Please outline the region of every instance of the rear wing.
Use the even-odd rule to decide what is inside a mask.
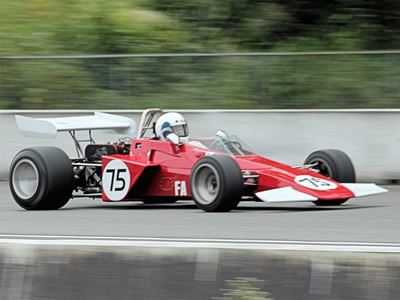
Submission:
[[[28,137],[47,138],[55,138],[58,132],[67,131],[71,133],[72,132],[84,130],[97,130],[112,129],[121,134],[126,134],[128,135],[133,134],[136,128],[136,124],[134,120],[126,117],[99,112],[95,112],[92,116],[67,117],[53,118],[46,118],[38,119],[15,115],[17,126],[24,136]]]

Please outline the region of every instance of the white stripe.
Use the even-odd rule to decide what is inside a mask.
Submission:
[[[267,250],[304,251],[327,251],[350,252],[368,252],[391,253],[400,253],[400,244],[396,243],[363,243],[341,242],[321,242],[301,241],[237,240],[213,239],[185,239],[163,238],[120,237],[106,237],[84,236],[54,236],[32,235],[0,235],[0,244],[46,245],[85,246],[115,246],[138,247],[145,247],[188,248],[230,249]]]

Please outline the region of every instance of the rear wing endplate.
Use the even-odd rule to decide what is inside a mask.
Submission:
[[[54,118],[44,118],[38,119],[15,115],[17,126],[24,136],[28,137],[47,138],[55,138],[58,132],[66,131],[71,132],[85,130],[97,130],[112,129],[121,134],[125,134],[129,135],[133,134],[136,128],[136,124],[134,120],[127,117],[119,116],[100,112],[96,112],[91,116],[66,117]]]

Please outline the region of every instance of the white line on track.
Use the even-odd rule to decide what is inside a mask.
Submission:
[[[372,243],[350,242],[323,242],[301,241],[269,240],[245,240],[223,239],[206,239],[172,238],[129,237],[73,236],[30,235],[18,235],[0,234],[0,244],[50,245],[79,246],[112,246],[135,247],[196,248],[225,249],[262,250],[306,251],[326,251],[349,252],[364,252],[387,253],[400,253],[400,244],[396,243]]]

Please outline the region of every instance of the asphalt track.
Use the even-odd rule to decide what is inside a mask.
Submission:
[[[318,207],[311,203],[285,204],[268,205],[260,202],[242,202],[237,209],[228,213],[206,213],[199,209],[191,202],[177,202],[176,204],[146,205],[141,202],[111,203],[104,203],[100,200],[84,199],[73,199],[64,208],[54,211],[25,211],[14,202],[8,189],[8,183],[4,181],[0,183],[0,235],[31,235],[115,237],[201,239],[274,240],[326,242],[400,243],[400,185],[384,186],[391,191],[385,194],[349,200],[346,204],[335,207]]]

